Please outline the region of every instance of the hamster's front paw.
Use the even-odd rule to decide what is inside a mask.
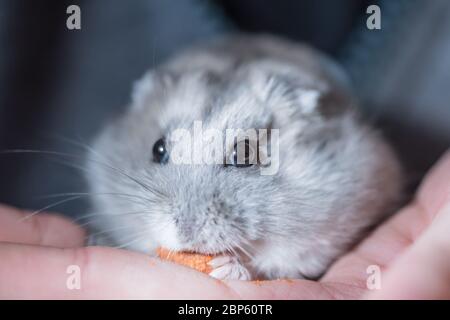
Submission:
[[[216,279],[223,280],[251,280],[251,276],[249,271],[241,263],[237,257],[226,255],[222,255],[212,259],[208,264],[214,269],[208,274]]]

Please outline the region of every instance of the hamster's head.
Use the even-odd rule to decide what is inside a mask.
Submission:
[[[88,162],[90,183],[98,210],[103,213],[105,224],[118,245],[148,252],[159,246],[174,250],[190,250],[203,253],[246,252],[250,255],[268,244],[320,243],[318,231],[326,237],[338,230],[352,230],[344,224],[352,223],[354,228],[367,224],[352,213],[365,208],[380,210],[378,203],[384,203],[397,186],[388,184],[379,195],[380,187],[386,180],[395,178],[389,151],[378,136],[359,123],[351,107],[351,97],[347,92],[325,80],[273,61],[263,60],[238,66],[227,72],[198,70],[180,74],[162,69],[149,72],[136,86],[129,110],[105,128],[96,141]]]

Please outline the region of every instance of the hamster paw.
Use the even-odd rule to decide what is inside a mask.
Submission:
[[[252,280],[249,272],[241,263],[237,257],[226,255],[222,255],[210,260],[209,265],[214,269],[209,274],[210,276],[220,280]]]

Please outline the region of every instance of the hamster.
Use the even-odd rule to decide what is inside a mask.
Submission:
[[[103,230],[100,243],[153,254],[158,246],[177,251],[185,250],[217,255],[211,262],[213,269],[210,275],[219,279],[234,279],[319,278],[333,262],[355,244],[366,232],[389,214],[397,204],[402,190],[401,167],[393,151],[379,133],[363,122],[358,114],[357,104],[346,76],[339,66],[321,53],[304,45],[267,35],[233,35],[187,50],[153,70],[148,71],[134,86],[130,104],[125,113],[107,125],[95,140],[87,159],[89,185],[94,197],[94,206],[99,214],[97,229]],[[173,135],[178,128],[192,134],[195,122],[202,124],[204,130],[213,128],[221,133],[230,128],[276,130],[279,139],[267,149],[278,150],[276,173],[261,174],[261,165],[257,162],[241,164],[233,163],[237,143],[224,151],[225,163],[180,163],[175,161],[175,149],[187,148],[188,142],[177,142]],[[185,153],[193,155],[213,153],[206,142],[200,150]],[[205,137],[191,138],[192,144]]]

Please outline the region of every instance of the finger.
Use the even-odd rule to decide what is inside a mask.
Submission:
[[[450,202],[449,205],[440,211],[436,219],[419,240],[403,255],[397,260],[387,273],[381,285],[382,289],[369,295],[368,299],[450,299],[450,238],[449,234],[450,226]]]
[[[109,248],[91,247],[68,249],[11,244],[0,244],[0,299],[220,299],[228,299],[239,298],[236,294],[222,282],[194,270],[130,251]]]
[[[85,234],[84,230],[72,223],[67,219],[61,216],[42,213],[34,215],[11,207],[0,205],[0,242],[7,242],[29,244],[48,246],[67,247],[75,247],[84,245]]]
[[[431,221],[444,205],[450,201],[450,149],[433,168],[426,177],[424,182],[419,189],[417,197],[417,202],[422,206],[430,221]]]
[[[450,152],[447,152],[427,176],[419,190],[416,199],[409,205],[403,209],[382,225],[371,235],[359,245],[350,253],[339,260],[331,267],[329,271],[322,280],[327,283],[338,283],[344,286],[358,287],[362,290],[367,290],[366,282],[369,276],[367,269],[371,266],[378,266],[383,273],[390,264],[422,234],[423,230],[427,228],[431,220],[436,214],[438,209],[448,197],[448,191],[450,188]]]

